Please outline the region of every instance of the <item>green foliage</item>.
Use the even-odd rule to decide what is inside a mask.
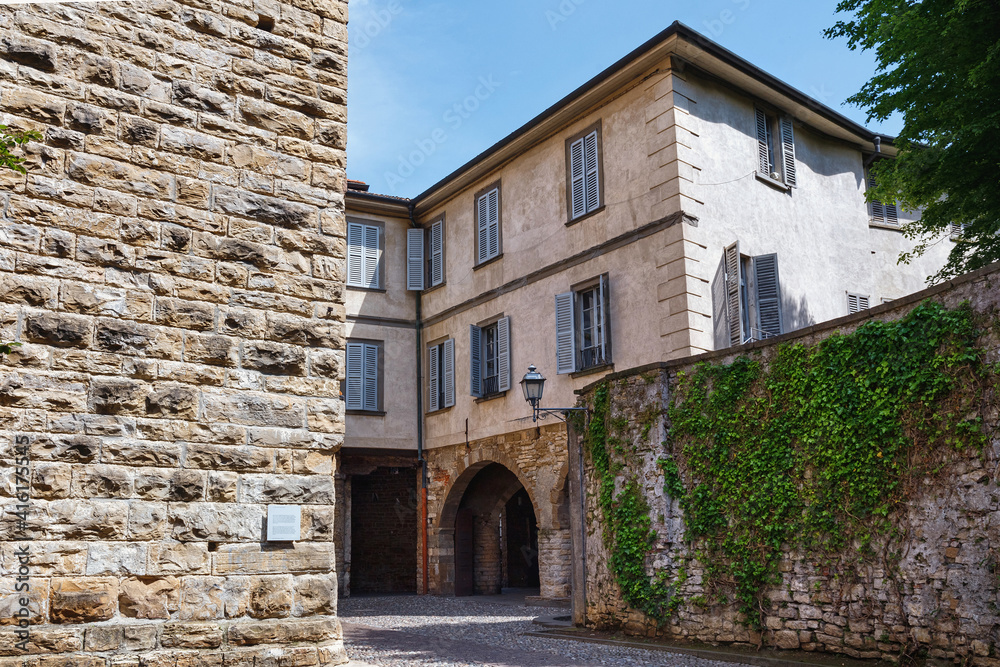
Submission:
[[[778,347],[768,365],[744,356],[727,366],[702,364],[689,374],[680,373],[668,413],[671,425],[666,454],[658,460],[666,494],[683,508],[689,554],[703,565],[705,593],[688,602],[700,605],[735,601],[748,624],[760,628],[768,587],[780,582],[779,562],[788,549],[799,550],[833,570],[834,577],[855,571],[858,559],[878,556],[880,566],[892,572],[910,490],[942,468],[953,451],[971,447],[980,452],[987,439],[980,416],[985,384],[997,382],[991,365],[984,364],[975,317],[967,305],[953,311],[927,302],[898,322],[866,322],[854,334],[833,336],[814,346],[792,344]],[[592,417],[585,434],[585,445],[599,484],[599,504],[612,571],[628,604],[663,622],[678,609],[687,567],[681,567],[671,583],[666,572],[650,573],[646,561],[656,540],[643,487],[629,468],[629,449],[610,447],[624,438],[622,419],[611,419],[611,389],[604,383],[595,390]]]
[[[977,346],[978,333],[969,307],[951,311],[927,302],[899,322],[868,322],[851,335],[835,335],[813,347],[796,344],[779,347],[767,371],[760,362],[742,356],[729,366],[703,365],[683,381],[671,410],[671,440],[685,481],[679,497],[670,467],[664,464],[665,477],[684,512],[688,538],[695,546],[695,557],[707,566],[706,584],[733,589],[738,605],[751,624],[759,625],[766,587],[780,581],[779,562],[786,547],[802,549],[827,563],[855,548],[868,553],[876,536],[892,538],[898,509],[904,506],[911,486],[940,467],[942,451],[985,444],[981,421],[975,414],[981,398],[982,353]]]
[[[23,344],[16,342],[12,342],[4,343],[0,340],[0,360],[3,356],[11,354],[14,347],[19,347]]]
[[[648,504],[642,488],[634,477],[625,481],[621,491],[616,493],[616,479],[623,466],[613,461],[608,449],[609,443],[620,439],[609,436],[608,427],[627,428],[627,420],[610,420],[610,391],[606,383],[596,389],[592,416],[584,440],[590,459],[597,474],[600,490],[598,499],[604,520],[603,538],[610,553],[610,566],[621,589],[623,597],[632,607],[642,611],[652,618],[665,619],[674,613],[682,600],[674,593],[687,576],[682,567],[673,583],[661,573],[651,579],[647,573],[646,559],[657,534],[652,530]]]
[[[23,166],[24,158],[15,155],[14,150],[32,140],[42,140],[42,135],[36,131],[10,132],[8,126],[4,125],[0,125],[0,168],[7,168],[22,174],[27,173]]]
[[[895,201],[907,210],[922,209],[921,220],[905,225],[907,235],[920,241],[913,252],[900,257],[904,263],[939,241],[953,223],[966,225],[961,240],[953,245],[947,264],[932,280],[939,281],[1000,260],[1000,162],[1000,156],[995,147],[1000,144],[1000,4],[995,0],[841,0],[836,11],[852,15],[826,31],[827,38],[847,37],[849,48],[875,51],[878,71],[849,101],[867,110],[869,119],[885,120],[898,113],[905,124],[895,144],[899,150],[898,159],[876,162],[873,169],[878,184],[868,196],[881,201]]]

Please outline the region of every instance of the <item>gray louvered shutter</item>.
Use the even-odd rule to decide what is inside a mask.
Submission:
[[[378,366],[379,348],[375,345],[365,345],[364,348],[365,359],[364,364],[365,371],[364,382],[364,409],[371,411],[378,411]]]
[[[770,167],[769,150],[767,138],[767,117],[764,111],[755,107],[755,121],[758,146],[758,173],[766,176],[770,176]]]
[[[869,297],[867,296],[855,294],[848,294],[849,314],[854,314],[869,308]]]
[[[363,398],[364,390],[364,345],[357,343],[348,343],[346,357],[346,409],[351,410],[362,410],[364,406]]]
[[[612,363],[610,312],[610,289],[609,278],[601,275],[599,287],[601,308],[602,324],[602,336],[601,340],[602,348],[602,352],[604,363]]]
[[[407,231],[407,289],[413,291],[420,291],[424,289],[424,230],[419,228],[409,228]]]
[[[431,270],[430,280],[431,286],[436,286],[442,284],[444,280],[444,263],[443,248],[444,244],[443,233],[443,221],[438,221],[433,224],[430,229],[430,238]]]
[[[712,286],[714,344],[717,351],[731,346],[729,327],[727,301],[726,262],[726,256],[724,252],[719,264]]]
[[[354,286],[364,286],[364,226],[356,223],[348,223],[347,243],[348,249],[347,284]]]
[[[497,324],[497,347],[498,391],[503,392],[509,390],[511,386],[510,340],[510,317],[504,317],[499,320]]]
[[[872,199],[869,203],[872,221],[876,223],[885,224],[885,210],[881,201]],[[869,171],[867,180],[868,190],[873,190],[876,186],[876,182],[874,177],[870,171]]]
[[[575,294],[571,292],[555,295],[556,336],[557,374],[564,374],[576,372],[576,356],[575,303]]]
[[[442,380],[444,385],[444,407],[452,407],[455,403],[455,366],[454,339],[449,339],[442,344],[443,365],[443,376]]]
[[[600,202],[598,162],[598,136],[596,131],[584,138],[584,155],[586,202],[586,210],[588,213],[599,208]]]
[[[487,194],[480,197],[477,203],[477,263],[482,263],[489,259],[489,246],[488,239],[489,217],[489,196]]]
[[[743,309],[741,287],[740,256],[738,241],[725,249],[727,321],[729,328],[729,346],[742,345],[745,335],[743,324],[742,313]]]
[[[482,330],[478,327],[474,325],[470,325],[470,394],[475,397],[482,397]]]
[[[797,187],[793,123],[790,118],[782,118],[780,122],[784,180],[785,184],[791,187]]]
[[[379,227],[370,225],[364,225],[364,250],[365,254],[364,269],[364,286],[375,289],[380,288],[380,267],[381,255],[379,239],[380,233]]]
[[[440,393],[439,361],[440,347],[436,345],[429,348],[429,363],[428,382],[429,404],[429,411],[433,412],[440,409],[439,399]]]
[[[780,335],[783,331],[782,326],[781,297],[777,257],[776,253],[753,258],[753,267],[756,292],[757,327],[761,332],[761,338]]]
[[[488,226],[489,258],[496,257],[499,253],[499,189],[494,189],[487,195],[488,199],[488,204],[489,222]]]
[[[572,217],[576,218],[586,213],[586,202],[584,144],[584,140],[580,139],[571,144],[570,155],[571,199]]]

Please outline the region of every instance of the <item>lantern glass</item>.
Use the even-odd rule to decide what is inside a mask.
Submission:
[[[535,366],[531,365],[520,383],[521,385],[525,400],[533,405],[537,405],[541,400],[544,389],[545,378],[537,370]]]

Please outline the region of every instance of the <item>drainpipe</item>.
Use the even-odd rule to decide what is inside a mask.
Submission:
[[[871,156],[864,161],[864,166],[866,171],[881,153],[881,136],[874,136],[873,140],[875,151]]]
[[[424,457],[423,442],[422,367],[422,293],[417,291],[415,309],[416,333],[416,368],[417,390],[416,394],[417,406],[417,438],[418,460],[421,470],[420,512],[422,553],[422,594],[427,595],[429,591],[428,553],[428,511],[427,502],[428,480],[426,459]],[[408,205],[408,213],[411,227],[418,227],[415,217],[415,208],[412,202]]]

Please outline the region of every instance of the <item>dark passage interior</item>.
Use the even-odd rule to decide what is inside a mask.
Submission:
[[[455,592],[457,596],[500,593],[504,588],[538,588],[539,580],[537,519],[529,495],[515,475],[501,464],[490,464],[481,470],[471,482],[463,495],[456,517],[455,528]]]
[[[351,593],[415,593],[417,589],[418,516],[417,481],[412,469],[379,467],[369,474],[353,476],[351,488],[351,571]]]

